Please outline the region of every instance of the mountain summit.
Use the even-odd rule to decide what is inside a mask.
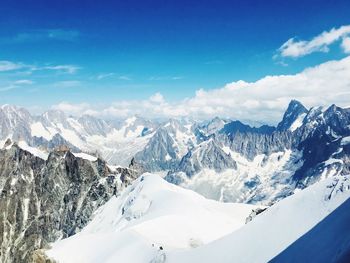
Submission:
[[[303,118],[305,117],[308,112],[308,111],[299,101],[295,100],[291,100],[286,111],[285,112],[282,120],[277,126],[277,130],[282,131],[289,130],[293,131],[297,129],[297,128],[301,126]]]

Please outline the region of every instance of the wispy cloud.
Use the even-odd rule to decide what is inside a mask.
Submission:
[[[63,88],[68,88],[81,86],[81,81],[75,80],[65,80],[63,81],[59,81],[53,84],[54,87]]]
[[[53,66],[45,66],[34,68],[32,69],[37,70],[52,70],[65,73],[72,74],[76,73],[80,68],[80,67],[73,65],[57,65]]]
[[[8,85],[10,86],[0,87],[0,92],[2,92],[12,90],[17,88],[17,86],[13,85]]]
[[[151,81],[155,81],[168,80],[177,80],[184,79],[184,77],[182,76],[152,76],[148,79]]]
[[[0,87],[0,91],[2,92],[11,90],[19,88],[23,86],[32,85],[34,82],[30,80],[26,79],[21,79],[19,80],[11,81],[7,82],[7,85],[3,87]]]
[[[291,38],[284,43],[277,51],[277,53],[273,58],[283,57],[287,57],[296,58],[300,57],[316,52],[329,52],[329,46],[337,41],[342,40],[342,47],[344,52],[350,53],[349,40],[348,36],[350,35],[350,25],[346,25],[338,28],[333,28],[329,31],[325,31],[308,41],[302,40],[298,40],[295,38]]]
[[[123,75],[122,75],[118,76],[119,81],[120,80],[124,80],[128,81],[132,80],[129,76]]]
[[[67,41],[71,42],[75,41],[79,39],[81,35],[79,31],[75,30],[71,30],[61,29],[57,28],[59,29],[39,29],[22,32],[15,34],[15,35],[2,38],[2,43],[19,43],[36,42],[56,40],[59,41]]]
[[[0,61],[0,72],[5,71],[9,71],[24,70],[28,74],[35,71],[49,70],[58,72],[63,73],[72,74],[76,73],[79,69],[82,69],[78,66],[74,65],[35,65],[25,64],[21,62],[16,62],[4,60]]]
[[[115,76],[115,73],[103,73],[101,74],[100,74],[96,77],[98,81],[99,80],[100,80],[114,76]]]
[[[24,65],[23,64],[9,61],[0,61],[0,72],[3,71],[10,71],[19,69],[24,67]]]
[[[115,79],[129,81],[133,79],[130,76],[126,75],[119,75],[115,73],[103,73],[96,76],[97,80],[100,80],[108,78],[113,78]]]
[[[214,65],[223,64],[223,61],[219,60],[211,60],[207,61],[203,64],[208,65]]]
[[[18,80],[14,81],[14,84],[17,85],[30,85],[34,83],[32,80],[24,79],[20,79],[22,80]]]

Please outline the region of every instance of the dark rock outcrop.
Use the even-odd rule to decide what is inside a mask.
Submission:
[[[121,168],[113,173],[102,159],[98,159],[93,162],[80,158],[75,157],[68,149],[51,152],[47,160],[43,160],[20,148],[14,143],[10,148],[0,150],[0,262],[6,263],[17,262],[30,262],[33,258],[32,252],[39,249],[47,248],[49,243],[59,239],[68,237],[80,231],[89,221],[94,211],[108,200],[137,177],[137,173],[126,168]],[[40,259],[38,254],[36,258]]]

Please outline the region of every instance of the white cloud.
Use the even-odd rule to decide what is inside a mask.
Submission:
[[[126,75],[116,75],[116,73],[105,73],[97,75],[97,80],[101,80],[107,78],[111,78],[113,77],[117,79],[122,80],[128,81],[132,80],[131,77],[130,77]]]
[[[155,94],[151,96],[149,100],[152,102],[159,103],[160,103],[164,102],[164,98],[162,94],[158,92],[158,93]]]
[[[14,84],[21,85],[30,85],[34,83],[32,80],[24,79],[20,79],[22,80],[18,80],[14,82]]]
[[[345,53],[350,53],[350,37],[347,37],[343,39],[342,44],[341,44],[343,49]]]
[[[65,73],[72,74],[76,73],[80,68],[80,67],[73,65],[57,65],[53,66],[46,66],[34,68],[32,69],[39,70],[52,70]]]
[[[101,73],[103,74],[99,74],[97,77],[98,81],[99,80],[111,77],[115,75],[115,73]]]
[[[346,38],[350,33],[350,25],[345,25],[347,26],[342,26],[338,28],[333,28],[329,31],[325,31],[320,34],[309,41],[299,40],[292,38],[285,42],[278,50],[278,55],[282,57],[291,57],[296,58],[304,56],[310,54],[314,52],[329,52],[329,46],[339,40]],[[345,49],[343,45],[343,47],[346,52],[346,47]]]
[[[24,66],[20,63],[17,63],[9,61],[0,61],[0,72],[3,71],[10,71],[19,69],[23,67]]]
[[[52,109],[59,110],[60,110],[67,113],[75,115],[81,115],[83,114],[90,109],[91,106],[89,104],[85,103],[75,104],[71,104],[67,102],[62,102],[58,104],[53,106]]]
[[[104,106],[90,106],[86,104],[80,104],[73,108],[65,107],[65,111],[70,111],[81,114],[90,111],[95,115],[108,118],[119,117],[127,117],[134,114],[138,114],[149,118],[158,117],[176,117],[189,116],[206,119],[217,116],[228,117],[244,120],[253,120],[275,124],[280,120],[286,107],[291,99],[298,99],[308,107],[323,105],[329,105],[335,103],[340,106],[348,106],[350,99],[350,56],[338,61],[330,61],[315,67],[309,68],[295,75],[289,75],[267,76],[255,82],[251,82],[239,81],[228,84],[222,88],[205,91],[201,89],[196,92],[195,96],[183,100],[178,102],[167,102],[159,92],[149,98],[144,100],[117,101],[111,105]]]
[[[65,88],[76,87],[81,85],[81,82],[77,80],[66,80],[64,81],[59,81],[53,84],[54,87]]]
[[[182,76],[152,76],[148,79],[151,81],[172,80],[180,80],[185,78]]]

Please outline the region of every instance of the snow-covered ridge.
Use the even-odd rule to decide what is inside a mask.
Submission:
[[[256,207],[251,205],[223,203],[208,200],[196,193],[168,183],[158,176],[151,174],[144,174],[129,187],[118,197],[114,197],[96,212],[92,220],[83,231],[71,237],[52,244],[52,249],[46,253],[62,263],[73,262],[112,262],[116,261],[133,263],[140,262],[150,262],[155,259],[162,257],[163,253],[180,249],[190,249],[206,244],[242,227],[250,213]]]
[[[167,256],[167,262],[181,262],[185,263],[196,262],[212,262],[229,263],[234,262],[241,263],[268,262],[320,222],[342,204],[350,198],[350,178],[348,174],[347,176],[336,176],[317,183],[279,202],[263,213],[259,215],[250,223],[244,226],[238,230],[218,240],[193,250],[170,252]],[[334,256],[345,252],[340,246],[337,250],[332,252]],[[303,259],[303,253],[307,253],[307,248],[294,258]],[[319,251],[320,256],[317,258],[322,258],[322,253],[327,253],[333,255],[327,251]],[[334,233],[330,233],[324,232],[325,235],[337,235]],[[317,242],[322,242],[322,240],[317,240]]]

